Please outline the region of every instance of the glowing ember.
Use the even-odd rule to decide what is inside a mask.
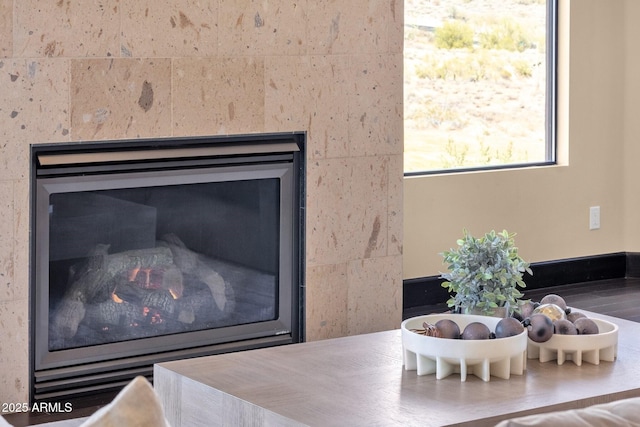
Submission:
[[[151,324],[158,324],[163,322],[163,320],[161,316],[160,317],[160,313],[157,312],[153,314],[151,318]]]
[[[117,303],[123,303],[124,301],[114,293],[112,293],[111,296],[112,300]]]

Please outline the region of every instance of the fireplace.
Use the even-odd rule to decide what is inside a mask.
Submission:
[[[305,133],[230,136],[32,145],[32,265],[30,277],[32,401],[49,400],[120,388],[136,375],[150,376],[155,362],[299,342],[303,340],[305,155]]]

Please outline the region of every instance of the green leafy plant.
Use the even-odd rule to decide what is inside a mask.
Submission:
[[[510,311],[517,309],[517,302],[523,295],[518,288],[524,288],[523,274],[526,272],[532,275],[529,263],[523,260],[518,254],[518,250],[514,241],[515,234],[510,233],[505,230],[500,233],[492,231],[479,238],[474,237],[464,230],[464,236],[457,241],[458,247],[442,253],[444,263],[448,264],[448,272],[442,274],[441,278],[447,280],[441,285],[454,294],[447,302],[448,306],[456,309],[479,310],[484,314],[489,314],[499,307],[506,307]]]

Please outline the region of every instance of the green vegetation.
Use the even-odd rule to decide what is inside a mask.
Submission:
[[[438,48],[445,49],[451,49],[472,48],[473,46],[474,30],[467,24],[458,20],[452,20],[444,23],[442,27],[436,29],[435,34],[435,44]]]
[[[457,168],[465,166],[469,149],[468,144],[462,143],[455,143],[453,139],[449,139],[445,147],[446,153],[442,160],[443,164],[448,169],[453,168]]]
[[[520,76],[531,76],[531,65],[524,60],[514,60],[512,64],[506,61],[501,57],[496,55],[492,55],[485,51],[475,51],[473,52],[459,52],[446,58],[442,57],[426,56],[415,69],[416,76],[423,79],[464,80],[475,82],[483,80],[496,80],[500,78],[510,77],[510,72],[505,73],[505,70],[512,68],[517,71]]]
[[[507,62],[501,56],[491,52],[497,50],[519,53],[536,48],[537,43],[533,42],[520,25],[509,19],[504,19],[499,22],[489,26],[487,30],[478,33],[479,43],[474,47],[474,29],[468,24],[457,20],[448,21],[435,31],[434,43],[437,48],[453,51],[448,55],[434,55],[426,56],[419,66],[414,71],[419,78],[450,80],[462,79],[476,81],[503,78],[511,78],[514,72],[521,77],[531,77],[533,72],[531,62],[518,56],[510,56]]]
[[[411,17],[405,31],[405,170],[409,172],[520,163],[526,163],[544,158],[545,94],[545,65],[546,35],[545,16],[546,0],[507,0],[504,11],[495,9],[489,0],[409,0],[410,9],[404,11]]]
[[[517,23],[511,19],[505,18],[499,22],[490,27],[487,31],[483,31],[479,33],[479,42],[481,47],[485,49],[500,49],[510,51],[522,52],[535,46],[520,24]]]
[[[456,129],[463,128],[465,123],[463,121],[460,115],[452,105],[444,102],[436,102],[431,99],[426,99],[420,104],[420,108],[417,109],[412,113],[410,118],[415,119],[431,127],[439,127],[446,124],[448,129]]]
[[[445,146],[445,151],[441,156],[441,164],[444,169],[448,169],[461,168],[475,166],[485,166],[505,164],[521,162],[525,161],[526,156],[522,159],[518,159],[515,155],[513,141],[509,142],[506,148],[499,150],[486,144],[484,140],[479,138],[475,143],[471,144],[453,140],[455,139],[449,138]],[[478,150],[474,153],[471,149],[473,144]]]
[[[512,64],[515,70],[518,74],[519,76],[524,77],[532,77],[533,73],[532,66],[529,61],[523,60],[524,59],[520,59],[518,60],[514,60]]]
[[[441,285],[450,292],[451,298],[446,302],[450,308],[472,309],[476,308],[489,315],[496,307],[507,307],[510,313],[517,305],[519,300],[523,295],[519,289],[526,287],[523,277],[525,272],[532,274],[529,263],[520,257],[514,239],[515,233],[510,233],[505,230],[500,233],[492,231],[479,238],[474,237],[464,230],[462,238],[457,240],[458,247],[442,252],[443,262],[448,265],[448,272],[442,274],[441,278],[445,280]]]

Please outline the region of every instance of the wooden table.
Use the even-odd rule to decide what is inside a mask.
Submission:
[[[169,422],[174,427],[226,425],[329,426],[413,425],[426,426],[460,425],[489,426],[503,419],[530,414],[582,407],[640,395],[640,324],[593,313],[587,314],[619,325],[618,356],[616,362],[602,362],[598,365],[584,363],[579,367],[569,360],[559,367],[555,361],[544,363],[529,358],[525,374],[505,380],[493,377],[487,383],[472,375],[464,383],[456,373],[438,381],[434,375],[417,376],[415,371],[404,371],[400,330],[390,331],[157,364],[154,371],[154,386],[162,401]]]

